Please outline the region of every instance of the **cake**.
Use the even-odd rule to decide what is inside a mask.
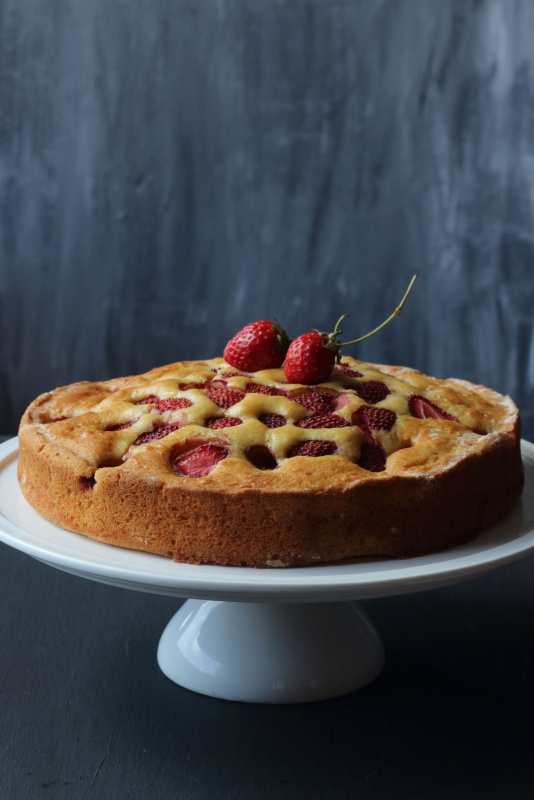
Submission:
[[[221,358],[175,363],[136,376],[101,382],[79,382],[39,396],[27,409],[20,424],[19,483],[25,499],[44,517],[62,527],[109,544],[167,556],[181,562],[260,567],[303,566],[367,556],[406,558],[434,552],[465,542],[509,512],[521,494],[523,478],[517,409],[510,398],[463,380],[431,378],[413,369],[365,363],[343,356],[326,381],[314,386],[288,383],[281,367],[245,373],[230,366]]]

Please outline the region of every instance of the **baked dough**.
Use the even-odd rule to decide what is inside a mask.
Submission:
[[[219,359],[174,363],[140,375],[97,383],[79,382],[39,396],[27,409],[20,424],[19,482],[24,496],[39,513],[59,526],[110,544],[167,556],[181,562],[260,567],[308,565],[365,556],[409,557],[438,551],[472,539],[477,533],[509,512],[521,493],[523,481],[517,408],[510,398],[460,379],[439,380],[407,368],[368,364],[344,356],[326,383],[313,387],[286,383],[282,368],[243,374]],[[211,455],[206,474],[195,477],[187,472],[198,453]]]

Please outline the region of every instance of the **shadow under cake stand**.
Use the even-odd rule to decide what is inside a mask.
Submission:
[[[169,622],[161,637],[157,655],[160,668],[174,683],[212,697],[248,702],[277,703],[302,702],[331,698],[356,690],[376,678],[384,665],[384,650],[378,633],[355,600],[398,595],[437,587],[468,579],[534,552],[534,444],[521,442],[526,482],[523,497],[506,519],[483,532],[473,542],[438,554],[401,561],[369,559],[334,565],[280,569],[257,569],[180,564],[155,555],[113,547],[57,527],[36,513],[21,495],[16,477],[18,446],[16,438],[0,445],[0,540],[46,564],[78,576],[120,587],[188,599]]]

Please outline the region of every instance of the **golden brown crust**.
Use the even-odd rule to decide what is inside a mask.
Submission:
[[[282,369],[237,376],[221,359],[173,364],[140,375],[99,383],[80,382],[40,396],[27,409],[20,426],[19,480],[24,496],[37,511],[58,525],[108,543],[174,557],[176,561],[256,566],[303,565],[367,555],[406,557],[440,550],[474,537],[477,532],[506,514],[521,493],[523,476],[519,445],[519,416],[513,401],[484,387],[453,379],[443,381],[406,368],[367,364],[344,357],[343,364],[358,375],[345,374],[339,369],[319,388],[336,397],[336,415],[346,421],[347,427],[315,429],[298,426],[314,413],[294,399],[310,387],[285,384]],[[390,430],[374,430],[371,435],[387,457],[384,471],[372,472],[358,464],[369,434],[353,423],[358,408],[370,405],[394,412],[395,422]],[[216,443],[228,456],[203,477],[185,477],[172,470],[173,455],[203,443]],[[200,386],[215,386],[219,380],[230,390],[244,391],[251,382],[283,391],[286,397],[248,392],[226,411],[217,405]],[[335,442],[336,455],[288,457],[292,445],[311,440]],[[421,419],[411,415],[411,397],[424,397],[455,419]],[[279,463],[275,470],[259,470],[247,458],[249,446],[265,444]],[[376,403],[368,403],[357,394],[371,380],[387,385],[388,395]],[[154,395],[162,399],[184,398],[190,406],[161,410],[152,402],[138,403]],[[207,419],[227,416],[243,420],[238,426],[219,429],[205,428]],[[135,444],[160,425],[181,425],[160,440]],[[281,414],[288,424],[271,430],[258,419],[263,414]]]

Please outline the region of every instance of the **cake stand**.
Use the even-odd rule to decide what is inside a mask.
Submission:
[[[534,552],[534,444],[522,442],[526,481],[523,498],[505,520],[483,532],[473,542],[438,554],[401,561],[382,559],[362,559],[335,565],[281,569],[257,569],[181,564],[159,556],[114,547],[62,529],[39,516],[21,496],[16,476],[18,445],[15,438],[0,446],[0,540],[49,565],[78,576],[121,587],[187,599],[161,635],[157,657],[162,671],[173,681],[189,689],[213,697],[250,702],[275,703],[303,702],[339,696],[369,684],[380,672],[385,661],[381,640],[365,613],[352,601],[415,592],[469,579]]]

